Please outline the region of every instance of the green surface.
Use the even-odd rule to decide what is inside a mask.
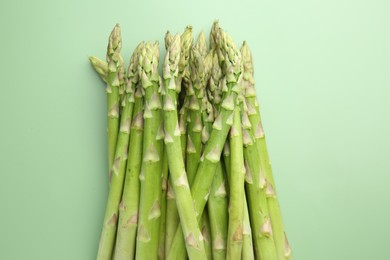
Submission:
[[[91,54],[104,58],[109,33],[116,22],[121,23],[123,39],[123,54],[127,63],[132,51],[141,40],[159,40],[162,50],[165,31],[182,32],[186,24],[193,24],[195,36],[202,30],[208,33],[214,19],[218,18],[222,27],[239,43],[245,39],[252,50],[255,63],[255,75],[267,140],[285,225],[296,260],[388,259],[390,179],[390,101],[390,2],[386,0],[274,1],[157,1],[153,3],[138,1],[19,1],[1,0],[0,5],[0,69],[1,73],[0,116],[0,259],[63,259],[86,260],[95,258],[103,219],[108,187],[106,136],[106,96],[103,84],[91,67],[87,58]]]

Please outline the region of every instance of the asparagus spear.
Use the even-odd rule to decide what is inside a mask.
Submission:
[[[272,232],[276,248],[278,259],[285,259],[291,257],[291,249],[287,241],[284,231],[280,208],[276,194],[275,183],[273,178],[271,166],[269,160],[265,139],[264,131],[261,122],[259,106],[256,99],[256,91],[254,87],[253,66],[252,56],[251,55],[250,50],[246,42],[244,42],[241,48],[242,57],[243,57],[244,72],[243,79],[245,86],[245,94],[248,107],[249,120],[252,126],[252,133],[255,137],[254,141],[259,155],[261,170],[264,174],[266,184],[265,191],[270,216],[271,220]]]
[[[161,201],[161,214],[160,229],[159,234],[158,255],[158,259],[162,259],[161,260],[165,259],[165,243],[166,233],[167,211],[167,195],[168,171],[168,161],[167,156],[165,148],[164,150],[163,159],[161,172],[162,180],[162,185],[161,190],[162,188]]]
[[[107,94],[108,118],[108,162],[109,170],[111,171],[114,160],[115,155],[115,151],[118,136],[119,126],[119,95],[120,75],[119,70],[122,61],[120,53],[122,45],[121,35],[118,23],[114,28],[110,35],[107,50],[107,56],[106,58],[108,66],[107,82],[107,86],[106,90]],[[112,174],[110,171],[110,176]]]
[[[191,59],[190,63],[192,88],[190,88],[187,94],[189,97],[189,118],[188,129],[187,150],[186,161],[187,177],[191,186],[195,176],[199,160],[200,160],[202,145],[202,139],[201,132],[203,127],[202,120],[202,99],[205,94],[205,87],[208,80],[207,76],[209,73],[210,66],[208,67],[205,59],[207,52],[206,38],[202,31],[199,36],[194,47],[191,51]]]
[[[179,71],[175,81],[176,82],[177,92],[182,91],[179,93],[189,92],[185,90],[189,89],[189,61],[190,51],[193,42],[192,27],[188,25],[180,38],[180,55],[178,67]],[[169,181],[168,182],[167,205],[166,239],[165,244],[165,251],[167,256],[171,246],[172,241],[179,223],[179,217],[178,213],[175,199],[175,195]],[[183,159],[185,162],[185,156],[187,136],[186,134],[187,126],[188,103],[189,103],[187,95],[185,99],[181,108],[179,112],[179,122],[180,136]],[[165,38],[166,45],[167,51],[173,36],[168,32]],[[183,90],[182,86],[186,87]]]
[[[239,106],[236,106],[233,119],[233,125],[230,131],[230,149],[231,153],[230,178],[229,184],[230,189],[229,208],[229,221],[227,247],[227,259],[240,259],[242,251],[243,229],[243,217],[244,209],[243,205],[244,191],[244,180],[245,172],[243,154],[243,145],[241,125],[241,119]]]
[[[211,232],[211,228],[210,224],[209,215],[207,211],[207,209],[205,209],[202,216],[201,223],[201,230],[203,238],[204,245],[207,259],[209,260],[213,259],[212,249]]]
[[[226,182],[221,161],[219,161],[211,188],[207,206],[210,221],[211,231],[211,238],[213,242],[213,259],[217,260],[220,259],[226,259],[226,248],[228,219],[228,203]],[[204,126],[204,130],[202,133],[202,142],[205,144],[208,140],[212,127],[212,123],[214,120],[214,113],[217,113],[221,100],[216,92],[223,92],[220,88],[221,84],[219,83],[222,76],[222,72],[218,62],[217,57],[213,49],[213,59],[211,75],[207,90],[208,95],[204,95],[203,102],[202,114]]]
[[[127,158],[127,154],[130,130],[130,124],[132,117],[134,101],[133,93],[130,91],[126,93],[126,102],[122,112],[119,134],[115,154],[115,159],[111,169],[111,180],[103,226],[97,258],[100,260],[111,259],[117,227],[118,209],[119,204],[122,194]]]
[[[191,190],[192,197],[194,201],[196,211],[199,219],[202,214],[208,198],[209,192],[221,154],[226,138],[233,123],[233,113],[235,106],[238,89],[237,84],[238,77],[241,75],[241,54],[237,49],[232,39],[226,33],[221,30],[221,36],[218,41],[223,52],[226,57],[224,69],[226,72],[226,79],[227,83],[224,92],[223,101],[220,108],[219,114],[213,125],[213,129],[209,139],[200,160],[193,186]],[[181,226],[177,229],[168,258],[169,259],[182,259],[185,252],[183,242],[181,238],[182,234]]]
[[[254,251],[252,239],[252,232],[249,215],[246,196],[244,196],[244,213],[243,234],[243,238],[242,255],[242,259],[247,260],[253,260],[255,259],[254,255]]]
[[[163,69],[164,85],[163,93],[164,113],[165,145],[168,157],[168,162],[172,186],[174,190],[181,223],[183,230],[182,236],[184,235],[185,244],[190,259],[205,259],[206,256],[201,233],[199,229],[195,210],[194,210],[189,186],[186,175],[183,159],[181,155],[180,132],[177,115],[177,90],[175,78],[177,78],[178,70],[180,39],[176,34],[170,45],[166,55]]]
[[[119,219],[116,242],[114,260],[128,259],[133,259],[135,255],[135,243],[138,215],[139,189],[139,175],[141,166],[142,156],[143,119],[143,100],[141,88],[139,83],[138,68],[138,63],[140,52],[144,45],[144,43],[140,43],[135,50],[130,61],[128,72],[128,79],[127,92],[134,92],[135,87],[134,115],[132,120],[128,153],[128,161],[126,171],[126,175],[121,203],[119,209]]]
[[[161,173],[163,150],[162,110],[161,97],[159,91],[159,76],[158,72],[159,48],[158,43],[153,44],[149,42],[144,45],[140,57],[138,70],[139,69],[141,81],[144,92],[145,107],[144,114],[143,160],[141,168],[140,179],[140,205],[137,236],[136,255],[136,259],[153,259],[157,257],[161,211],[161,184],[162,186]]]
[[[102,80],[106,83],[107,83],[108,67],[107,62],[104,61],[100,59],[95,56],[90,56],[89,59],[91,64]]]

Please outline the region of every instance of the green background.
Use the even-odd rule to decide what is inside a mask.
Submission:
[[[95,259],[108,188],[106,167],[106,101],[104,86],[90,66],[87,57],[92,54],[104,58],[108,35],[116,22],[121,23],[124,46],[123,54],[127,61],[137,43],[142,40],[162,40],[166,30],[181,32],[187,24],[193,24],[196,35],[203,29],[207,34],[214,19],[219,19],[221,25],[239,43],[246,39],[254,55],[257,89],[262,109],[262,115],[286,228],[295,258],[299,260],[360,259],[389,259],[388,247],[390,228],[389,190],[390,176],[390,102],[390,2],[386,0],[366,0],[228,1],[172,1],[75,1],[35,1],[1,0],[0,5],[0,120],[0,259]]]

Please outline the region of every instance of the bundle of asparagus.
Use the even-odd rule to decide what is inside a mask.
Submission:
[[[120,52],[122,44],[119,24],[115,26],[109,38],[106,63],[96,57],[90,57],[91,63],[103,81],[107,82],[108,159],[110,187],[97,258],[101,260],[116,259],[248,259],[274,260],[291,259],[291,251],[285,235],[270,164],[254,84],[252,55],[246,42],[238,49],[229,35],[215,21],[211,30],[209,48],[204,33],[200,34],[194,44],[191,27],[187,27],[182,35],[172,35],[169,31],[165,36],[166,51],[162,71],[159,71],[159,43],[141,42],[134,51],[127,72]]]

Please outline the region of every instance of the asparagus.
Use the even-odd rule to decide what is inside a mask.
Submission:
[[[140,56],[139,65],[139,69],[141,81],[144,92],[145,107],[144,116],[143,162],[141,167],[140,180],[141,185],[140,194],[140,205],[137,236],[136,255],[136,259],[153,259],[157,257],[161,211],[161,187],[162,183],[161,176],[161,172],[163,151],[162,108],[161,99],[159,91],[159,74],[157,69],[159,57],[159,48],[158,43],[153,44],[149,42],[145,44]]]
[[[211,238],[213,242],[213,259],[226,259],[226,246],[228,219],[228,209],[227,190],[225,178],[221,161],[219,161],[217,167],[210,191],[209,199],[207,203],[207,207],[210,221],[211,231]],[[211,75],[207,90],[208,95],[204,95],[203,100],[203,105],[202,114],[204,125],[204,130],[202,136],[202,142],[205,144],[208,140],[212,127],[212,123],[214,120],[214,113],[217,113],[221,100],[216,92],[222,92],[219,82],[222,76],[222,72],[213,49],[213,59]]]
[[[122,45],[121,37],[120,28],[117,23],[110,35],[107,50],[107,54],[106,58],[108,66],[107,81],[107,86],[106,90],[107,94],[108,118],[108,163],[110,174],[110,179],[112,174],[111,170],[113,165],[115,155],[115,151],[117,140],[119,128],[119,97],[120,75],[119,70],[122,61],[120,53]]]
[[[221,162],[218,164],[214,178],[210,191],[210,195],[208,200],[207,207],[209,215],[211,230],[212,245],[213,245],[212,251],[214,260],[222,259],[226,259],[227,228],[228,226],[228,209],[227,190]]]
[[[242,255],[242,259],[247,259],[249,260],[254,259],[253,245],[252,240],[252,232],[250,220],[249,216],[248,205],[246,195],[244,192],[244,214],[243,235],[243,242]],[[226,171],[227,177],[228,175],[227,179],[229,179],[230,173],[230,162],[231,164],[230,155],[230,146],[228,140],[225,144],[223,152],[224,164]]]
[[[139,83],[138,66],[139,55],[145,43],[140,43],[137,47],[132,56],[128,71],[128,79],[127,92],[133,92],[135,87],[134,102],[134,114],[131,125],[128,155],[128,161],[126,171],[126,175],[121,203],[119,209],[119,219],[116,242],[114,260],[128,259],[133,259],[135,254],[135,241],[138,217],[139,187],[139,175],[141,166],[142,156],[143,119],[143,100],[141,88]]]
[[[230,149],[231,153],[230,178],[229,184],[230,189],[229,212],[229,221],[227,247],[227,259],[240,259],[242,251],[243,229],[243,216],[244,210],[243,206],[244,190],[244,180],[245,172],[243,154],[243,146],[240,111],[239,106],[236,106],[233,119],[233,125],[230,131]]]
[[[163,160],[162,165],[161,173],[162,179],[162,185],[161,190],[162,188],[161,201],[161,215],[160,228],[159,235],[158,254],[158,259],[165,259],[165,240],[166,236],[167,204],[167,194],[168,172],[168,161],[166,151],[164,150]]]
[[[178,67],[179,71],[175,81],[176,83],[177,92],[184,93],[189,87],[189,61],[190,51],[193,42],[192,27],[188,26],[180,37],[180,55]],[[165,250],[166,254],[169,252],[173,238],[175,234],[177,227],[179,223],[179,217],[176,204],[175,197],[173,190],[168,181],[168,190],[170,191],[167,195],[167,212],[166,233]],[[187,124],[188,105],[189,101],[186,95],[181,108],[180,107],[179,116],[179,122],[180,136],[183,159],[185,161],[187,134],[186,136]],[[167,32],[165,41],[167,50],[174,36]],[[183,90],[182,86],[186,87]]]
[[[176,195],[176,200],[181,223],[183,227],[183,233],[179,235],[184,235],[185,244],[190,259],[205,259],[206,256],[201,233],[199,229],[195,211],[193,207],[191,195],[186,175],[183,159],[181,155],[180,132],[177,115],[177,88],[175,79],[178,74],[178,66],[180,51],[180,38],[177,34],[172,41],[167,51],[163,68],[164,86],[163,91],[164,113],[165,145],[168,157],[168,162],[172,186]]]
[[[130,124],[132,117],[134,101],[132,90],[130,89],[126,94],[126,100],[124,108],[123,108],[117,145],[116,144],[115,159],[110,171],[111,173],[111,180],[104,221],[98,252],[97,259],[102,260],[107,259],[111,259],[117,227],[118,211],[118,207],[122,194],[127,158],[127,154],[130,130]]]
[[[242,259],[248,260],[252,260],[255,259],[253,247],[252,236],[252,231],[250,221],[249,213],[248,209],[246,196],[244,196],[244,206],[243,204],[244,209],[244,213],[243,234],[243,238],[242,255]]]
[[[107,83],[108,67],[107,62],[104,61],[100,59],[95,56],[90,56],[89,59],[91,64],[102,80],[106,83]]]
[[[272,232],[276,248],[278,259],[285,259],[291,257],[291,250],[286,237],[284,231],[280,208],[276,194],[275,183],[273,178],[271,166],[269,160],[265,139],[264,131],[261,122],[259,106],[256,99],[256,91],[254,87],[253,66],[252,56],[249,48],[246,42],[244,42],[241,48],[242,57],[243,57],[244,70],[243,79],[245,86],[245,95],[248,107],[249,120],[252,126],[252,133],[254,136],[255,145],[259,154],[261,170],[264,174],[266,184],[265,191],[271,222]]]
[[[226,89],[224,89],[223,101],[220,108],[219,114],[214,123],[212,132],[200,160],[193,186],[191,190],[192,197],[194,201],[196,211],[199,219],[202,216],[203,210],[207,201],[210,189],[221,154],[225,141],[231,126],[233,123],[233,113],[235,106],[238,89],[237,84],[238,77],[241,75],[241,56],[232,39],[226,33],[221,30],[221,36],[218,42],[226,58],[224,70],[226,71]],[[182,234],[181,226],[177,229],[168,258],[169,259],[182,259],[185,252],[183,242],[181,238]]]
[[[191,59],[190,63],[191,75],[191,85],[187,94],[189,99],[189,116],[188,131],[186,163],[187,175],[188,180],[191,186],[195,176],[199,160],[200,160],[202,145],[202,134],[201,134],[203,126],[202,119],[202,99],[205,94],[205,87],[207,83],[209,71],[211,68],[206,58],[207,50],[206,39],[203,31],[199,36],[194,47],[191,51]]]
[[[211,228],[210,224],[209,215],[207,211],[207,209],[205,209],[202,216],[201,223],[201,230],[203,238],[204,245],[207,259],[209,260],[213,259],[212,249],[211,232]]]

